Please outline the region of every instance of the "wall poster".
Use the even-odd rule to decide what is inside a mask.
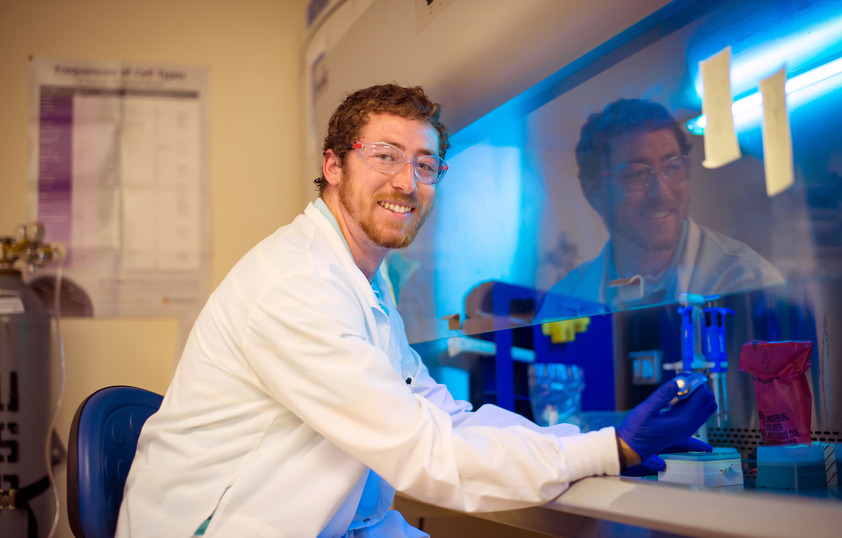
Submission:
[[[76,291],[71,299],[90,303],[79,307],[80,315],[109,316],[194,316],[208,295],[210,246],[207,140],[208,67],[155,65],[126,62],[95,62],[33,58],[31,62],[30,135],[30,159],[28,183],[28,218],[44,223],[47,241],[63,241],[69,253],[63,267],[64,284]]]

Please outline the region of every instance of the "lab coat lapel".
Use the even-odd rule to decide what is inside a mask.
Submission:
[[[365,276],[355,263],[343,239],[332,225],[312,202],[305,208],[305,214],[310,218],[326,238],[332,250],[336,256],[348,270],[348,274],[353,278],[355,286],[360,294],[365,297],[370,307],[379,310],[379,303],[370,284]]]
[[[346,268],[355,292],[362,302],[368,305],[370,310],[366,314],[366,322],[369,332],[376,341],[372,343],[388,354],[394,368],[395,365],[394,351],[390,346],[394,340],[391,336],[391,316],[388,311],[394,307],[390,300],[388,289],[383,281],[379,270],[375,275],[375,279],[379,278],[378,287],[385,294],[384,298],[386,309],[382,308],[371,284],[356,264],[345,242],[336,229],[315,205],[311,203],[304,212],[314,223],[327,240],[330,247],[336,257]],[[399,367],[395,370],[400,371]]]

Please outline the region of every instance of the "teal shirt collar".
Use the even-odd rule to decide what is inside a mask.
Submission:
[[[343,243],[350,254],[350,249],[345,238],[340,229],[338,222],[327,206],[323,199],[319,196],[314,203],[315,207],[321,212],[330,223],[336,231],[339,237],[342,239]]]
[[[347,243],[347,241],[342,233],[337,221],[321,197],[318,197],[314,203],[315,207],[321,212],[334,228],[348,251],[350,254],[350,248]],[[388,315],[388,308],[387,308],[381,291],[376,278],[371,281],[371,285],[381,306]]]

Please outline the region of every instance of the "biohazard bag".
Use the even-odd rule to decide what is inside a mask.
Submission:
[[[773,342],[761,341],[751,341],[742,346],[739,362],[739,370],[752,374],[756,398],[760,428],[765,445],[807,444],[811,442],[811,421],[812,397],[805,373],[810,366],[809,358],[812,350],[812,342],[790,341]]]

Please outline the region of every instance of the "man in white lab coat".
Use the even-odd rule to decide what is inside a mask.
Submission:
[[[701,226],[688,217],[689,197],[690,146],[681,128],[661,104],[639,99],[621,99],[610,104],[600,113],[592,114],[582,128],[576,152],[580,180],[586,199],[602,218],[611,236],[599,256],[574,269],[546,295],[538,319],[543,320],[677,301],[682,293],[709,295],[748,291],[782,284],[784,279],[774,266],[748,246],[734,239]],[[583,311],[570,312],[577,307]]]
[[[384,84],[350,94],[332,117],[324,147],[323,176],[317,180],[321,196],[290,224],[279,229],[245,255],[213,293],[194,326],[161,408],[143,427],[118,521],[118,536],[246,536],[250,537],[427,536],[389,508],[396,490],[436,505],[463,511],[505,510],[545,503],[562,493],[570,482],[591,475],[617,475],[623,461],[630,465],[690,436],[716,407],[708,390],[699,391],[669,414],[659,412],[677,393],[676,386],[663,385],[658,398],[640,405],[620,427],[582,434],[569,424],[543,429],[517,415],[489,405],[472,412],[470,403],[454,400],[444,386],[436,383],[407,341],[401,319],[378,269],[387,251],[408,245],[434,205],[436,185],[446,172],[447,131],[439,119],[440,108],[419,89]]]

